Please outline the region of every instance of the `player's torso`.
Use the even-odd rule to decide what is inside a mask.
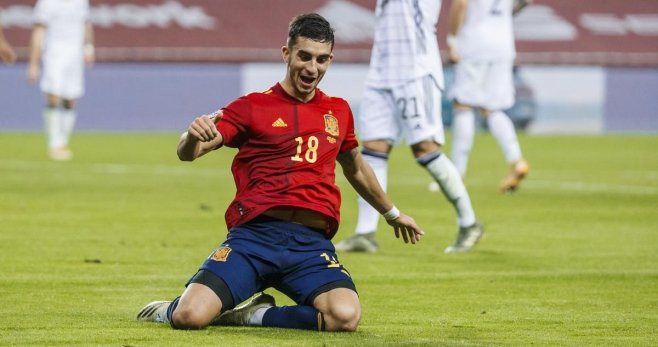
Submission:
[[[47,29],[45,40],[46,44],[63,45],[81,45],[84,40],[85,23],[87,19],[89,9],[88,0],[41,0],[37,7],[36,20],[42,20]]]
[[[379,0],[377,3],[375,36],[368,84],[374,85],[397,85],[403,82],[429,74],[442,78],[440,58],[436,36],[436,27],[441,6],[441,0]]]
[[[467,12],[465,16],[464,21],[459,33],[459,48],[461,57],[468,60],[485,59],[512,59],[514,55],[514,43],[512,23],[512,16],[513,0],[472,0],[468,2]]]
[[[252,110],[249,139],[241,146],[233,169],[238,169],[241,177],[248,177],[249,181],[241,184],[253,184],[263,189],[280,189],[284,186],[289,187],[314,183],[333,184],[335,161],[346,132],[350,125],[351,114],[345,103],[335,102],[326,96],[321,103],[292,103],[276,95],[262,95],[250,96]]]

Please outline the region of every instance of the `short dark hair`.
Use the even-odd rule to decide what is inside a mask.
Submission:
[[[310,13],[306,14],[300,14],[293,18],[289,25],[288,38],[287,46],[290,50],[300,36],[306,38],[323,43],[331,43],[331,50],[333,50],[334,44],[334,30],[326,19],[317,13]]]

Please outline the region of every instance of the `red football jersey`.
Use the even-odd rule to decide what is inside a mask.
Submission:
[[[327,216],[326,238],[332,238],[337,230],[340,218],[341,193],[335,182],[336,155],[353,149],[358,146],[354,131],[353,115],[347,102],[341,98],[331,97],[316,89],[314,98],[306,103],[293,99],[278,83],[269,90],[240,97],[222,109],[223,114],[216,127],[223,137],[225,146],[239,148],[232,164],[232,170],[237,190],[236,195],[226,212],[225,217],[228,228],[245,223],[272,207],[286,207],[301,208],[315,211]]]

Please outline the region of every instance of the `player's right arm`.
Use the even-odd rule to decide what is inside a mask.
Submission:
[[[223,138],[216,127],[216,123],[221,115],[209,116],[205,115],[196,118],[189,126],[187,131],[182,134],[179,141],[177,151],[178,156],[181,161],[192,161],[205,154],[222,146],[223,142]]]
[[[468,0],[453,0],[452,3],[449,15],[449,32],[447,37],[448,57],[450,63],[457,63],[460,59],[457,44],[457,36],[462,25],[466,12],[468,4]]]
[[[28,67],[27,73],[29,81],[36,81],[39,76],[39,62],[41,53],[41,49],[45,32],[45,25],[37,23],[33,26],[29,48]]]

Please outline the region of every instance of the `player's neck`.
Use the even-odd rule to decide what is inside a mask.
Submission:
[[[279,83],[286,94],[292,98],[298,101],[305,103],[311,101],[315,97],[316,89],[313,89],[313,91],[307,94],[297,93],[291,82],[286,78]]]

